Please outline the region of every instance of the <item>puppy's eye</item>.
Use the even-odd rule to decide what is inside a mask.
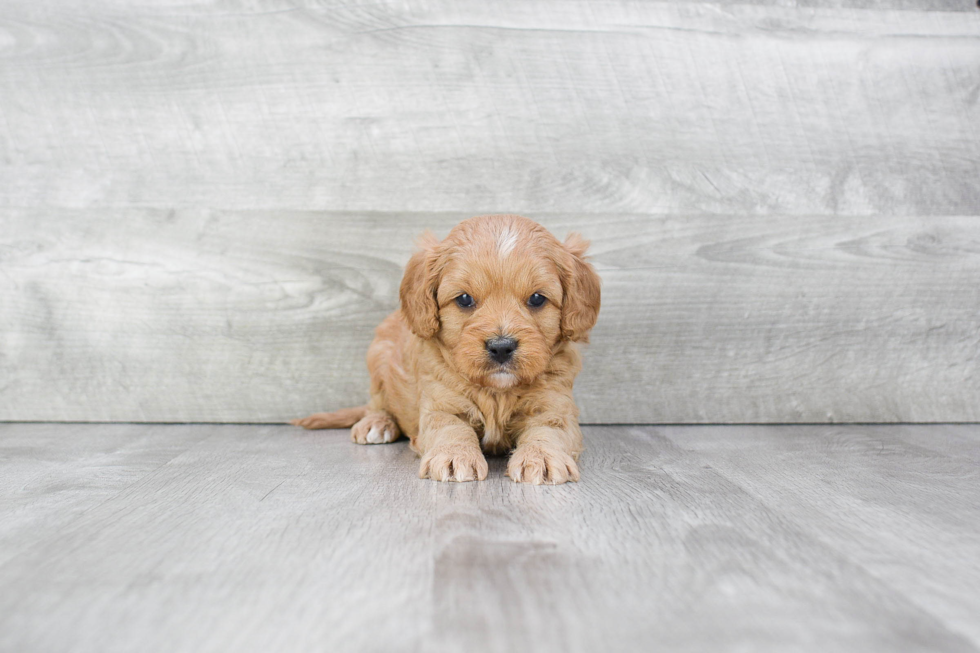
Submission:
[[[543,306],[547,299],[546,297],[538,293],[533,293],[527,301],[527,304],[532,307],[537,308]]]
[[[473,297],[469,295],[464,293],[457,297],[455,301],[460,308],[471,308],[475,305],[475,301]]]

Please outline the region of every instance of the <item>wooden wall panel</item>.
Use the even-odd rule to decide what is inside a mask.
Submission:
[[[230,2],[148,6],[101,0],[65,7],[59,2],[16,2],[3,7],[0,79],[3,118],[2,205],[210,208],[492,212],[699,213],[972,214],[980,203],[976,85],[980,82],[980,15],[963,13],[649,2],[428,2],[410,3]]]
[[[331,2],[268,0],[136,4],[120,0],[50,2],[0,2],[0,420],[277,421],[311,410],[362,402],[366,381],[362,358],[374,325],[395,305],[397,282],[415,234],[428,227],[442,234],[459,219],[484,212],[522,212],[562,232],[576,228],[591,238],[604,282],[604,310],[577,390],[585,421],[598,422],[957,421],[980,419],[978,365],[980,252],[980,15],[970,2],[891,0],[811,3],[733,2]]]
[[[980,421],[980,377],[975,373],[980,354],[980,217],[771,217],[607,215],[537,215],[558,235],[576,229],[593,237],[593,259],[604,281],[604,305],[576,391],[586,422],[701,422]],[[4,326],[0,348],[0,394],[6,419],[162,421],[278,421],[318,409],[362,404],[368,385],[363,358],[375,325],[396,305],[401,269],[423,224],[444,235],[463,215],[348,214],[292,212],[109,210],[101,211],[9,211],[11,227],[0,240],[5,273],[0,279]]]

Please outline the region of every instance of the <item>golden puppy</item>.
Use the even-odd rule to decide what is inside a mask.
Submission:
[[[484,480],[489,470],[483,452],[500,453],[513,449],[506,473],[516,482],[559,484],[580,478],[576,461],[583,448],[577,409],[572,396],[573,382],[582,365],[576,343],[587,341],[600,307],[600,280],[592,267],[583,257],[589,243],[574,233],[563,244],[534,221],[513,214],[474,217],[457,225],[441,243],[428,232],[420,241],[421,250],[410,258],[400,288],[401,307],[380,324],[366,356],[372,384],[369,406],[313,415],[291,423],[310,429],[352,426],[352,441],[362,444],[388,443],[405,434],[421,457],[420,477],[443,481]]]

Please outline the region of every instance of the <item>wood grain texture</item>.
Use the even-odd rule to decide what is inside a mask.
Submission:
[[[371,3],[264,0],[137,5],[119,0],[5,2],[0,10],[0,420],[280,421],[307,412],[364,402],[363,356],[373,327],[395,304],[395,287],[413,237],[426,227],[444,234],[457,219],[489,211],[523,212],[562,233],[575,228],[592,238],[605,285],[603,312],[578,390],[584,421],[596,422],[980,421],[978,253],[980,202],[980,15],[970,4],[931,0],[829,0],[825,2],[471,2]]]
[[[589,427],[582,462],[582,482],[558,487],[520,486],[502,476],[506,460],[493,458],[487,482],[445,485],[416,479],[417,460],[404,443],[357,447],[340,431],[311,433],[279,426],[129,426],[128,457],[151,456],[181,440],[183,449],[79,514],[63,496],[88,494],[88,481],[69,467],[52,468],[44,461],[59,458],[61,443],[76,437],[76,454],[89,461],[118,445],[121,426],[0,425],[0,479],[13,469],[51,479],[45,492],[0,486],[0,528],[7,527],[11,504],[24,519],[50,513],[52,498],[62,506],[58,531],[2,533],[25,545],[0,565],[0,650],[159,651],[289,650],[642,651],[977,651],[980,639],[975,619],[980,581],[977,552],[980,497],[977,427]],[[89,470],[105,480],[130,476],[108,457]],[[971,443],[949,454],[915,445],[915,440]]]
[[[208,435],[207,430],[181,429],[159,425],[76,425],[23,424],[0,426],[0,549],[0,564],[31,548],[38,543],[58,536],[62,529],[81,515],[134,484]]]
[[[980,75],[980,14],[960,12],[893,10],[888,3],[866,3],[876,8],[788,7],[735,3],[452,1],[370,3],[263,0],[136,7],[126,2],[7,1],[2,6],[0,53],[0,206],[129,207],[489,212],[877,214],[975,214],[980,205],[977,110]]]
[[[980,421],[980,326],[980,217],[829,217],[820,218],[608,215],[600,222],[577,215],[535,216],[559,235],[577,229],[593,239],[592,253],[604,283],[603,307],[576,391],[585,422],[597,423],[677,422]],[[3,419],[139,421],[279,421],[317,410],[365,403],[367,387],[364,354],[375,327],[396,304],[401,268],[423,223],[443,234],[463,216],[319,213],[107,211],[98,213],[11,211],[0,239],[4,274],[0,278],[0,394]]]
[[[980,538],[974,526],[963,523],[976,517],[960,500],[980,489],[980,468],[977,464],[977,427],[936,426],[928,430],[893,425],[887,426],[837,427],[815,426],[786,431],[777,439],[763,429],[717,430],[695,428],[673,431],[670,437],[683,448],[696,452],[721,473],[816,537],[903,593],[925,610],[943,612],[952,629],[980,642],[980,595],[972,585],[980,568]],[[817,502],[797,489],[820,483],[834,487],[834,496]],[[965,442],[953,447],[934,447],[952,436]]]

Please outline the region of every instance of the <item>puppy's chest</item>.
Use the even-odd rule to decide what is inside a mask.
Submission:
[[[517,399],[507,395],[499,396],[479,396],[473,401],[474,409],[469,416],[470,423],[480,437],[483,449],[492,453],[503,453],[513,446],[513,441],[523,416],[519,409]]]

